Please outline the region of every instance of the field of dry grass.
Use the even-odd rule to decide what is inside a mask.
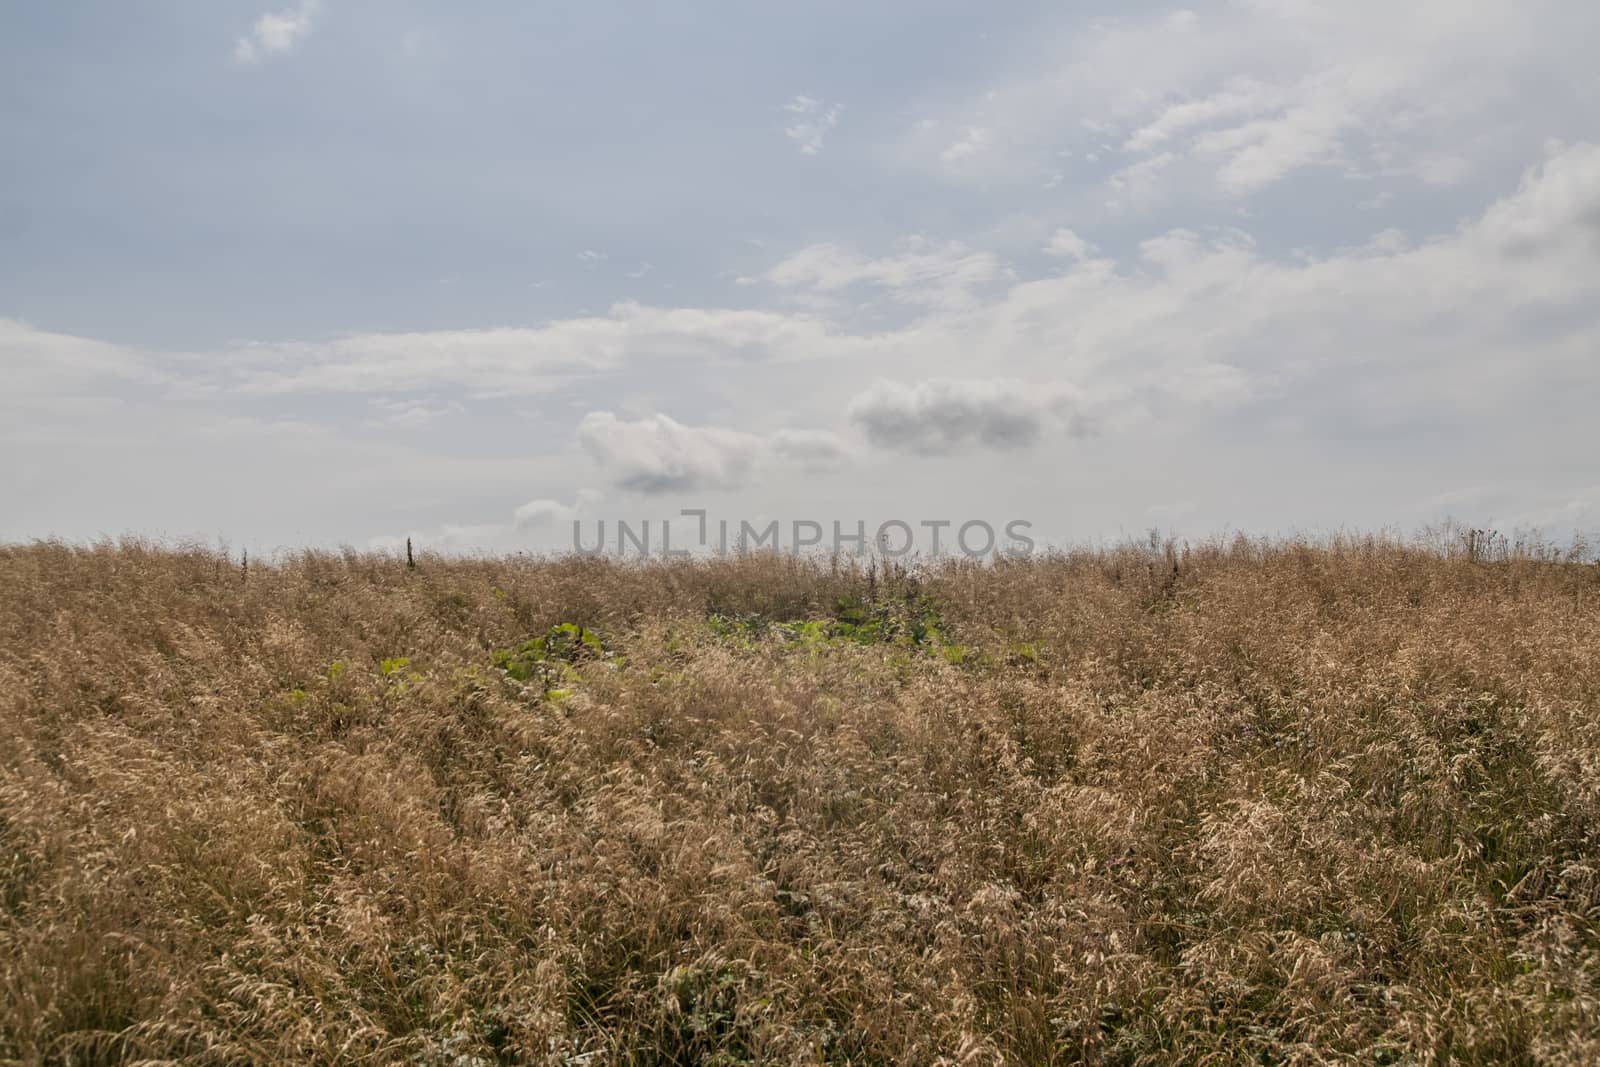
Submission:
[[[307,554],[248,569],[214,551],[49,544],[0,548],[0,1061],[25,1063],[963,1063],[1600,1063],[1600,567],[1546,559],[1471,561],[1382,541],[1263,545],[1240,541],[1188,550],[1122,548],[991,567],[960,565],[911,574],[774,558],[634,567],[594,560],[453,561]]]

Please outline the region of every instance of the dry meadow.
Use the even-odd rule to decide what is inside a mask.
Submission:
[[[0,1061],[28,1064],[733,1064],[1596,1063],[1600,1045],[1600,568],[1551,552],[1461,552],[1379,538],[1266,544],[1242,539],[1199,546],[1127,546],[1003,564],[918,567],[780,558],[642,565],[578,559],[399,560],[375,554],[301,554],[242,568],[236,554],[134,543],[0,547]]]

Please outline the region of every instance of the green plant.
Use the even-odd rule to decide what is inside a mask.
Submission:
[[[564,699],[570,693],[555,686],[577,679],[576,666],[586,661],[615,661],[615,656],[605,648],[597,632],[577,624],[566,622],[551,627],[543,636],[532,639],[515,649],[498,650],[491,655],[493,664],[518,682],[538,685],[543,695],[552,699]],[[555,692],[560,692],[560,697],[550,697]]]

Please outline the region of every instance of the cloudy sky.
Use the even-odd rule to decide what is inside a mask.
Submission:
[[[1413,528],[1443,518],[1560,533],[1600,527],[1600,268],[1600,6],[1586,0],[1240,1],[1219,4],[862,2],[645,4],[380,0],[68,0],[0,6],[0,539],[137,533],[256,546],[421,543],[445,549],[553,548],[569,542],[571,518],[668,518],[689,507],[736,520],[1027,519],[1040,539],[1058,542],[1143,535]]]

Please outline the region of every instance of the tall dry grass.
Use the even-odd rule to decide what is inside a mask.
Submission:
[[[0,549],[0,1060],[24,1063],[1126,1063],[1600,1063],[1600,570],[1557,560],[1453,558],[1381,539],[1270,545],[1241,540],[1198,548],[1081,552],[1041,561],[910,574],[774,559],[632,567],[595,561],[458,561],[307,554],[248,569],[214,551],[46,544]],[[580,656],[552,694],[497,671],[494,657],[569,620],[599,633],[609,654]],[[838,619],[846,609],[883,630],[784,627],[783,620]]]

